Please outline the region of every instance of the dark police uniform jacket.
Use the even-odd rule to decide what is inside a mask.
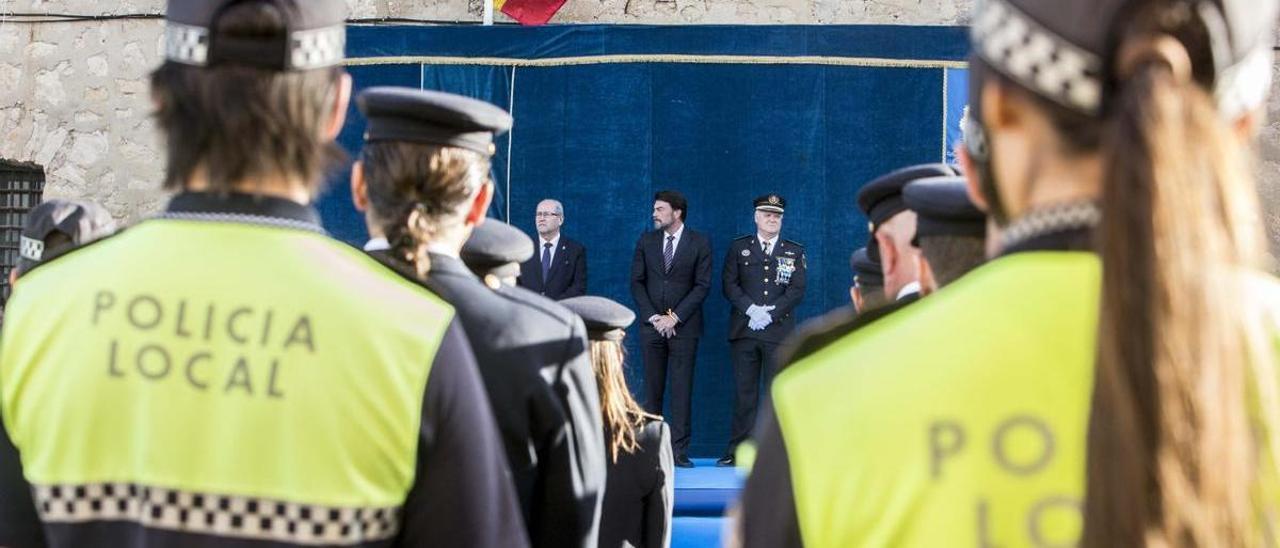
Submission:
[[[586,346],[586,332],[581,320],[560,305],[523,289],[504,286],[495,291],[484,284],[457,258],[431,253],[427,285],[456,307],[458,317],[474,350],[522,504],[532,545],[550,547],[569,546],[592,547],[596,545],[599,511],[605,483],[605,459],[598,391]]]
[[[804,297],[807,271],[804,248],[798,243],[780,238],[776,239],[769,255],[765,255],[756,236],[747,234],[734,240],[726,254],[722,274],[722,285],[725,296],[731,303],[729,339],[751,338],[775,343],[783,340],[795,327],[795,310]],[[776,306],[769,312],[773,320],[764,330],[754,331],[748,327],[750,318],[745,313],[752,304]]]
[[[651,419],[635,430],[639,446],[635,452],[619,451],[617,462],[611,462],[608,468],[608,480],[601,523],[600,548],[618,548],[624,546],[639,548],[665,548],[671,544],[671,524],[674,500],[674,465],[670,429],[664,421]],[[606,431],[606,440],[611,435]]]
[[[585,295],[587,291],[587,267],[586,248],[580,243],[561,235],[558,248],[553,255],[553,262],[545,281],[542,276],[541,256],[543,241],[535,236],[535,255],[521,264],[518,285],[553,300],[560,300]]]
[[[0,352],[0,545],[17,548],[119,546],[219,548],[313,546],[502,546],[527,544],[498,436],[470,348],[452,310],[443,300],[324,233],[315,210],[291,201],[260,196],[187,193],[173,197],[165,214],[31,269],[13,295]]]

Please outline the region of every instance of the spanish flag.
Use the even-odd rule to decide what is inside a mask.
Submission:
[[[493,0],[495,8],[511,17],[523,25],[541,25],[547,23],[556,12],[562,7],[566,0]]]

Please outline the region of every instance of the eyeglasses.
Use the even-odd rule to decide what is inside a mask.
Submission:
[[[536,212],[536,218],[549,218],[560,217],[561,215],[560,213],[550,212]]]

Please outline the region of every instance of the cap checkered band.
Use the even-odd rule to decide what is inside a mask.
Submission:
[[[313,30],[296,32],[291,35],[291,68],[297,70],[305,70],[332,66],[341,62],[345,54],[346,33],[343,25]]]
[[[20,257],[33,261],[40,261],[42,257],[45,245],[43,241],[21,236],[20,239]]]
[[[398,508],[364,508],[319,506],[247,497],[198,493],[124,483],[96,483],[72,485],[37,485],[33,489],[41,520],[47,523],[72,523],[101,520],[126,521],[153,528],[221,536],[309,545],[354,545],[393,537],[399,530]]]
[[[1036,237],[1053,233],[1095,227],[1102,219],[1101,209],[1095,203],[1085,202],[1081,203],[1067,204],[1035,210],[1014,221],[1000,230],[1001,244],[1004,249],[1008,249]]]
[[[208,63],[208,48],[209,32],[206,28],[170,22],[165,27],[165,54],[167,59],[184,64],[203,66]]]
[[[1102,62],[1097,56],[1074,45],[1041,25],[1004,0],[982,0],[977,9],[972,29],[972,40],[975,50],[988,62],[1029,89],[1066,107],[1090,115],[1095,115],[1101,110]]]
[[[339,25],[330,27],[306,31],[295,32],[290,35],[289,70],[306,70],[332,66],[340,63],[344,59],[346,38],[345,26]],[[169,22],[166,27],[165,34],[166,59],[190,65],[207,66],[209,57],[209,29],[201,27]]]

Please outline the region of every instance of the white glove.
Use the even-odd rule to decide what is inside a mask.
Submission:
[[[758,323],[761,330],[765,328],[772,323],[773,319],[770,311],[777,307],[774,306],[766,306],[768,307],[763,307],[763,311],[759,313],[759,321]]]
[[[774,306],[760,306],[752,304],[748,309],[746,313],[750,319],[748,327],[754,331],[758,331],[763,329],[772,323],[772,318],[769,312],[777,307]]]

